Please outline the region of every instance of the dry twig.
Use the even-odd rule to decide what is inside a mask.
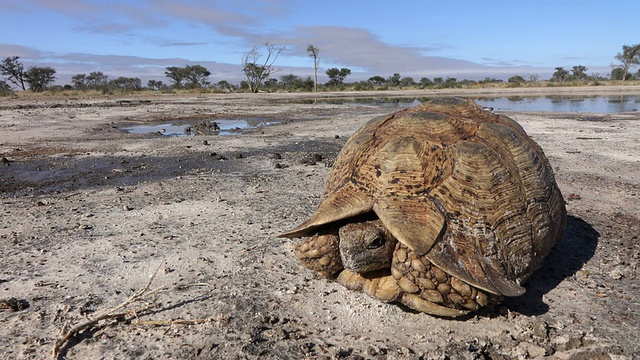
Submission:
[[[126,317],[131,312],[116,313],[132,304],[134,302],[143,299],[167,289],[163,286],[150,290],[150,288],[156,276],[163,264],[161,263],[149,280],[145,287],[144,287],[127,299],[115,307],[98,314],[92,319],[77,325],[68,330],[63,329],[61,335],[54,343],[52,351],[52,358],[57,359],[60,353],[72,338],[82,331],[94,326],[103,320]]]

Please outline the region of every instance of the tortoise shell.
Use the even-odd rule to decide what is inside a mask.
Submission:
[[[561,237],[566,219],[565,205],[549,162],[542,150],[516,122],[506,116],[487,111],[473,101],[459,98],[438,98],[417,106],[371,120],[351,137],[340,152],[326,181],[323,200],[308,220],[281,236],[288,237],[304,237],[322,233],[365,215],[378,219],[399,243],[420,257],[424,257],[452,277],[489,293],[504,296],[519,296],[525,291],[521,285],[541,264],[545,257]]]

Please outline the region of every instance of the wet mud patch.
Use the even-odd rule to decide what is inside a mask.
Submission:
[[[9,154],[19,154],[20,156],[11,156],[9,162],[2,164],[3,172],[0,181],[0,194],[11,197],[80,191],[107,186],[118,187],[165,180],[187,175],[201,175],[213,173],[247,173],[251,163],[262,162],[265,169],[278,168],[282,169],[299,164],[308,165],[322,165],[330,167],[346,139],[338,138],[289,142],[285,141],[262,147],[228,148],[221,144],[217,144],[207,136],[203,142],[198,144],[190,143],[180,147],[173,143],[166,145],[179,147],[170,154],[140,154],[123,152],[117,155],[92,152],[85,152],[80,150],[36,147]]]

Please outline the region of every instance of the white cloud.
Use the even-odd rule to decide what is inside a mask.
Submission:
[[[476,62],[455,58],[430,55],[451,46],[441,43],[411,46],[388,43],[367,29],[342,26],[313,26],[301,25],[278,30],[267,29],[264,23],[266,18],[285,19],[287,15],[287,2],[283,0],[252,2],[250,7],[244,2],[190,0],[178,2],[166,0],[139,2],[114,1],[106,3],[83,0],[23,0],[19,5],[8,7],[10,11],[29,12],[44,8],[70,18],[76,30],[94,34],[126,36],[128,42],[142,41],[155,46],[165,57],[154,57],[153,51],[138,56],[100,55],[77,52],[64,54],[47,52],[15,44],[0,44],[0,57],[18,55],[26,65],[52,66],[57,72],[59,83],[67,81],[74,74],[101,71],[111,76],[139,77],[143,79],[163,79],[165,67],[198,64],[210,69],[212,81],[226,80],[236,84],[243,79],[238,57],[238,63],[223,63],[205,58],[191,58],[187,56],[190,47],[200,47],[209,43],[240,53],[267,42],[287,48],[275,64],[286,64],[278,75],[292,73],[299,76],[312,76],[312,66],[306,51],[307,45],[312,44],[320,49],[320,74],[324,79],[324,71],[330,67],[346,67],[353,70],[347,81],[365,80],[374,75],[386,77],[396,73],[418,80],[422,77],[453,77],[479,80],[488,77],[507,78],[514,75],[538,75],[542,79],[549,78],[555,69],[529,66],[526,61],[515,59],[483,58]],[[192,26],[205,33],[199,33],[197,38],[186,38],[162,32],[170,24]],[[608,74],[609,69],[604,67],[591,67],[586,63],[590,73]],[[179,56],[171,57],[170,48],[180,48]],[[157,34],[150,38],[148,29],[158,29]]]

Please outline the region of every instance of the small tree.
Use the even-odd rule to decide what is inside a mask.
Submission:
[[[282,84],[282,88],[287,91],[291,91],[294,90],[294,87],[297,81],[300,81],[299,77],[291,73],[288,75],[284,75],[280,77],[280,83]]]
[[[101,89],[106,90],[106,88],[108,84],[108,76],[103,73],[99,71],[95,71],[90,73],[89,74],[86,78],[88,88],[95,89]]]
[[[406,87],[415,86],[416,84],[416,83],[412,77],[402,77],[399,81],[399,85],[402,87]]]
[[[551,81],[564,82],[568,76],[569,72],[562,67],[556,67],[551,79]]]
[[[314,64],[314,92],[317,92],[318,77],[317,70],[318,72],[319,60],[319,54],[320,50],[314,46],[310,44],[307,48],[307,51],[312,58],[313,58]]]
[[[0,80],[0,96],[6,96],[12,94],[13,92],[10,85],[5,81],[4,80]]]
[[[619,67],[612,69],[610,76],[611,80],[627,80],[631,78],[631,74],[628,73],[627,72],[625,76],[625,72],[623,68]]]
[[[380,86],[384,84],[385,80],[382,76],[376,76],[378,75],[371,77],[367,80],[371,84]]]
[[[442,85],[445,88],[453,88],[457,86],[457,79],[452,77],[447,77]]]
[[[23,90],[26,90],[25,81],[25,76],[24,67],[22,63],[18,61],[19,56],[12,56],[4,59],[0,64],[0,74],[7,76],[8,81],[9,81]]]
[[[165,76],[170,79],[173,83],[173,87],[180,90],[183,86],[183,82],[187,76],[185,68],[173,66],[171,67],[167,67],[165,72]]]
[[[242,68],[245,75],[245,80],[250,92],[257,93],[265,80],[272,74],[282,70],[280,69],[274,69],[273,64],[284,49],[283,47],[277,47],[273,44],[265,43],[266,55],[265,61],[260,64],[257,63],[262,56],[256,45],[242,57]]]
[[[190,88],[207,87],[209,84],[208,77],[212,74],[206,68],[200,65],[187,65],[184,69],[184,74],[187,81],[186,86]]]
[[[24,79],[29,85],[30,90],[34,92],[41,92],[47,89],[50,84],[54,82],[56,78],[55,76],[56,70],[50,67],[31,67],[24,73]]]
[[[518,75],[514,75],[508,79],[508,83],[516,85],[519,85],[526,82],[524,78],[523,77]]]
[[[588,75],[586,73],[587,69],[588,68],[582,65],[577,65],[579,66],[573,66],[572,71],[572,78],[576,80],[583,80],[587,79]]]
[[[622,81],[626,81],[630,68],[634,65],[640,64],[640,43],[635,45],[623,45],[623,50],[615,56],[615,59],[621,62],[623,71]]]
[[[151,89],[152,90],[159,90],[165,87],[166,86],[162,81],[154,80],[149,80],[147,83],[147,88]]]
[[[425,89],[423,88],[432,87],[434,84],[434,82],[428,78],[426,77],[422,77],[420,80],[419,84],[420,88]]]
[[[503,82],[502,80],[491,77],[485,77],[483,80],[479,81],[479,83],[484,84],[498,83],[502,83]]]
[[[73,84],[74,89],[83,91],[87,89],[88,82],[86,74],[77,74],[72,77],[71,80]]]
[[[387,82],[390,86],[395,87],[399,86],[400,84],[401,75],[399,73],[395,73],[387,79]]]
[[[278,82],[278,80],[274,78],[268,78],[270,79],[266,79],[263,83],[263,87],[273,89],[277,88]]]
[[[229,92],[234,92],[234,91],[236,88],[236,86],[232,85],[227,81],[225,80],[220,80],[216,85],[216,87],[222,90]]]
[[[115,88],[126,92],[133,91],[141,90],[142,86],[141,79],[137,78],[119,77],[110,81],[110,88]]]
[[[351,74],[351,70],[347,68],[343,68],[339,69],[335,68],[331,68],[326,71],[326,73],[330,80],[329,80],[327,84],[335,86],[339,86],[339,85],[343,84],[344,80],[347,76]]]

